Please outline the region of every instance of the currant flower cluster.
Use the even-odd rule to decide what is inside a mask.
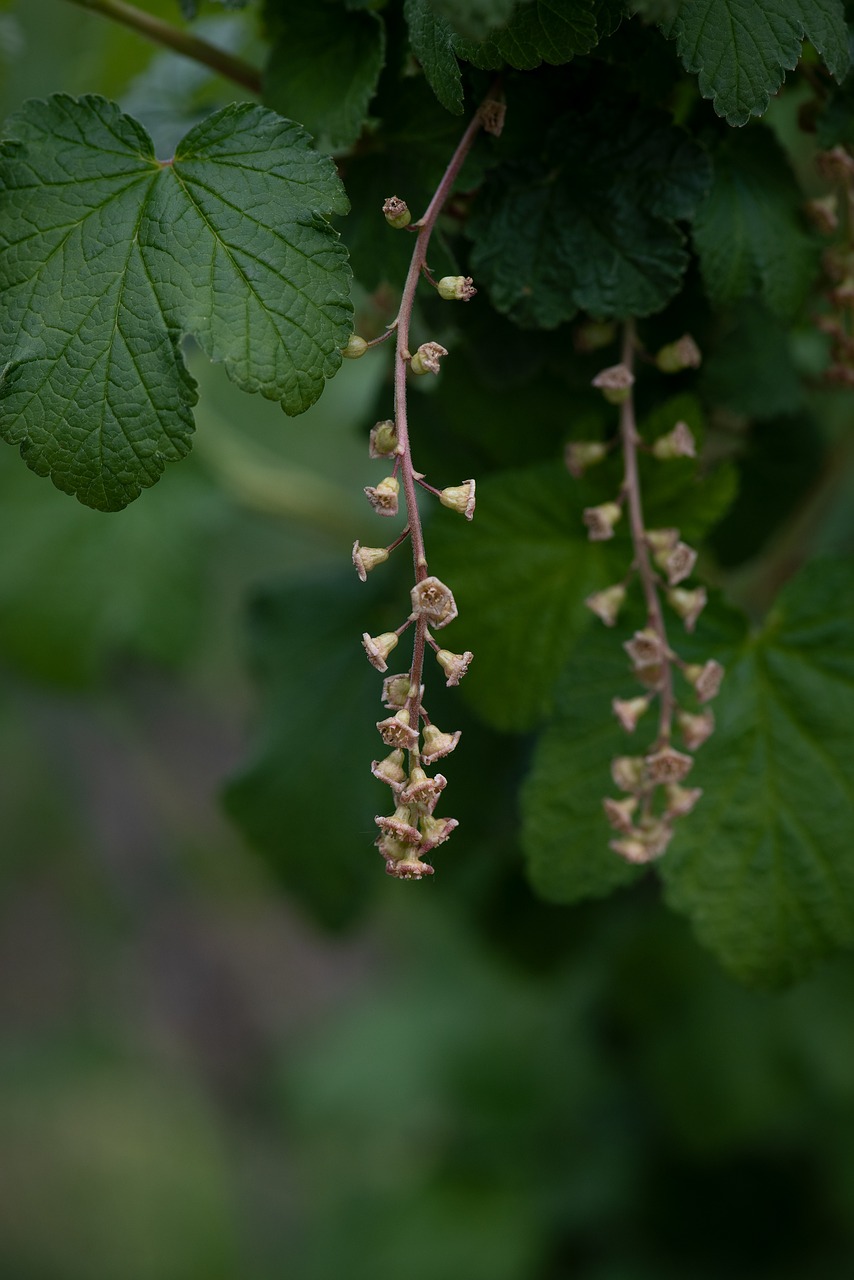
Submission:
[[[806,211],[820,233],[837,239],[823,254],[823,264],[827,285],[824,295],[830,309],[815,318],[817,327],[831,338],[831,362],[824,376],[829,383],[841,386],[854,386],[854,158],[846,147],[839,145],[818,154],[816,164],[821,178],[833,188],[830,194],[807,202]]]
[[[705,588],[682,585],[692,576],[698,553],[681,538],[678,528],[647,529],[644,520],[638,468],[639,449],[661,460],[696,456],[695,440],[686,422],[676,422],[671,430],[651,444],[643,442],[636,425],[633,395],[636,340],[633,324],[626,325],[621,363],[601,371],[592,382],[611,404],[620,406],[620,442],[624,464],[623,481],[615,499],[583,511],[590,541],[610,540],[619,521],[628,516],[634,556],[626,578],[588,597],[586,604],[607,627],[615,625],[633,576],[639,580],[647,609],[646,624],[624,644],[634,678],[642,690],[633,696],[612,699],[612,711],[625,733],[634,735],[641,720],[657,702],[658,728],[648,747],[633,755],[620,755],[611,761],[611,777],[622,798],[604,797],[604,814],[615,833],[610,848],[630,863],[647,863],[663,855],[672,837],[674,820],[692,811],[703,790],[683,785],[694,764],[692,755],[714,731],[714,712],[706,705],[717,695],[725,670],[715,659],[699,664],[686,663],[669,644],[661,595],[690,634],[708,600]],[[663,373],[699,366],[700,352],[689,335],[659,350],[654,362]],[[566,453],[567,467],[575,478],[607,455],[609,445],[593,441],[569,443]],[[676,699],[677,676],[686,688],[688,707]],[[682,751],[673,745],[674,728],[680,736]]]
[[[445,507],[471,520],[475,512],[476,484],[473,478],[438,490],[413,465],[407,410],[408,379],[437,374],[448,351],[436,341],[423,342],[413,353],[409,349],[409,333],[416,289],[423,276],[444,300],[468,302],[477,294],[471,278],[459,275],[433,279],[425,258],[433,228],[478,130],[500,131],[501,105],[488,99],[469,125],[423,217],[413,224],[407,203],[396,195],[385,200],[382,212],[390,227],[411,232],[416,239],[397,317],[382,336],[370,342],[354,334],[343,354],[356,359],[376,344],[395,337],[394,416],[376,423],[370,434],[369,456],[387,462],[387,475],[364,491],[378,517],[397,518],[402,497],[407,521],[398,536],[387,546],[353,546],[353,562],[361,581],[407,540],[411,545],[414,573],[407,616],[396,630],[362,637],[368,661],[385,675],[389,658],[406,632],[412,631],[413,645],[409,671],[385,676],[381,697],[388,714],[376,727],[389,754],[371,764],[372,774],[392,789],[393,813],[375,817],[379,832],[376,842],[388,874],[399,879],[419,880],[435,871],[427,857],[459,826],[455,819],[436,817],[435,808],[448,780],[440,773],[428,774],[425,769],[455,750],[461,732],[445,732],[433,723],[424,705],[423,669],[426,650],[431,648],[448,686],[457,686],[474,658],[470,651],[458,653],[442,646],[433,635],[455,620],[459,613],[451,589],[429,571],[418,503],[418,489],[425,491]]]

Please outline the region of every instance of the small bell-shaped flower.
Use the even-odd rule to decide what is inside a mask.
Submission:
[[[465,675],[474,656],[471,651],[466,651],[462,654],[454,653],[445,649],[439,649],[436,654],[437,661],[445,673],[447,687],[457,686]]]
[[[644,758],[648,780],[653,784],[672,783],[681,782],[692,768],[694,762],[691,756],[680,752],[666,745]]]
[[[588,537],[590,541],[602,541],[611,539],[614,535],[614,527],[621,517],[622,513],[620,505],[614,502],[608,502],[593,507],[585,508],[582,514],[583,520],[588,529]]]
[[[627,592],[626,587],[620,583],[586,597],[584,603],[607,626],[614,626],[617,620],[621,608],[626,598]]]
[[[464,515],[467,520],[472,520],[475,509],[475,497],[476,483],[474,479],[470,479],[457,486],[450,486],[440,491],[439,496],[440,503],[446,507]]]
[[[661,528],[646,531],[644,536],[647,543],[654,555],[661,555],[673,549],[679,540],[679,528]]]
[[[377,514],[386,517],[393,517],[398,514],[399,492],[400,485],[395,476],[387,476],[376,486],[366,486],[364,491],[372,507]]]
[[[694,688],[698,700],[702,703],[710,701],[717,696],[725,673],[723,666],[715,660],[710,660],[703,664],[688,664],[683,669],[683,675]]]
[[[383,704],[390,709],[398,709],[404,706],[410,694],[411,685],[409,672],[387,676],[383,682],[382,697]]]
[[[646,627],[635,632],[631,639],[622,645],[631,659],[635,670],[660,664],[667,660],[668,652],[666,645],[657,631],[650,627]]]
[[[600,371],[592,381],[592,386],[601,391],[605,399],[612,405],[619,405],[627,400],[635,380],[633,374],[625,364],[621,363]]]
[[[700,366],[702,357],[700,351],[691,335],[685,334],[680,339],[661,348],[654,359],[659,371],[666,373],[677,373],[689,368],[696,368]]]
[[[707,603],[707,592],[703,586],[692,590],[677,587],[669,590],[666,597],[668,602],[678,616],[683,620],[685,628],[688,633],[693,633],[698,619]]]
[[[647,844],[642,839],[635,835],[629,835],[622,839],[613,840],[609,843],[609,847],[626,861],[633,864],[642,865],[652,861],[656,855],[651,852]]]
[[[611,760],[611,775],[616,786],[622,791],[633,793],[640,792],[644,788],[646,777],[645,762],[642,757],[619,756]]]
[[[707,741],[714,731],[715,725],[715,718],[711,709],[706,709],[702,714],[693,714],[679,709],[676,716],[676,722],[681,732],[685,746],[690,751],[695,751]]]
[[[564,457],[567,470],[576,479],[580,479],[588,468],[595,465],[604,460],[608,452],[608,448],[604,443],[593,441],[571,441],[566,445]]]
[[[374,667],[381,672],[385,672],[387,668],[387,660],[390,653],[399,642],[399,638],[395,632],[386,632],[372,638],[368,632],[363,633],[362,643],[369,660]]]
[[[423,743],[422,758],[427,765],[432,764],[436,760],[449,754],[456,748],[461,735],[461,731],[456,731],[452,734],[442,732],[434,725],[426,725],[423,731]]]
[[[388,560],[390,554],[386,548],[362,547],[358,540],[353,545],[352,560],[361,581],[366,581],[367,575],[372,569]]]
[[[424,876],[434,875],[434,868],[429,864],[422,862],[417,852],[413,850],[406,856],[396,861],[388,860],[386,864],[386,873],[401,880],[421,880]]]
[[[418,744],[418,732],[410,726],[410,716],[408,710],[404,708],[399,711],[395,715],[377,723],[377,728],[386,744],[391,747],[397,747],[409,750],[413,750]]]
[[[697,552],[686,543],[678,540],[670,550],[656,554],[654,558],[657,565],[666,573],[669,585],[674,586],[691,575],[697,560]]]
[[[381,761],[373,761],[371,767],[373,776],[395,788],[401,785],[407,778],[403,767],[404,753],[402,749],[397,748]]]
[[[402,802],[414,806],[419,806],[426,814],[431,814],[441,793],[447,784],[446,778],[441,773],[431,777],[419,766],[415,766],[410,772],[409,779],[400,796]]]
[[[403,229],[411,223],[411,213],[405,201],[395,195],[387,198],[383,203],[382,212],[388,224],[395,229]]]
[[[477,291],[474,287],[472,277],[460,276],[444,276],[438,281],[437,289],[440,296],[445,300],[458,300],[467,302],[476,295]]]
[[[421,832],[421,844],[419,852],[425,852],[436,847],[444,842],[459,825],[458,821],[452,818],[438,819],[429,815],[423,815],[419,820],[419,825]]]
[[[683,816],[691,812],[703,794],[702,788],[686,788],[676,784],[667,784],[664,789],[667,815],[672,818]]]
[[[377,816],[375,821],[382,831],[393,836],[396,840],[411,844],[418,844],[421,838],[419,830],[412,823],[412,814],[410,808],[404,804],[399,804],[391,817]]]
[[[619,801],[609,797],[603,799],[603,806],[607,820],[612,827],[622,833],[628,833],[631,829],[633,815],[638,805],[638,796],[630,795],[623,800]]]
[[[442,357],[447,356],[448,352],[444,347],[435,342],[428,342],[420,346],[412,357],[410,363],[410,368],[415,375],[423,375],[429,373],[438,374]]]
[[[652,445],[652,454],[659,460],[669,460],[683,457],[696,458],[696,443],[694,437],[687,424],[680,420],[670,432],[659,437]]]
[[[625,700],[617,698],[612,699],[612,710],[623,729],[628,733],[634,732],[641,717],[646,711],[650,704],[650,698],[646,696]]]
[[[453,595],[448,587],[434,576],[429,576],[414,585],[411,591],[412,611],[415,618],[423,617],[432,628],[439,629],[447,625],[459,615]]]
[[[395,456],[398,444],[398,438],[396,424],[392,419],[378,421],[371,429],[369,443],[369,453],[371,458],[376,459]]]

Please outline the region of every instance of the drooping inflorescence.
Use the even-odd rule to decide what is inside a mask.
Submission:
[[[641,447],[665,464],[671,458],[696,456],[695,440],[687,424],[680,421],[649,446],[642,440],[636,425],[633,394],[636,339],[633,324],[626,324],[621,363],[601,371],[592,382],[620,412],[620,445],[625,463],[620,491],[613,500],[583,511],[589,539],[602,542],[613,537],[616,524],[627,514],[634,556],[625,579],[587,597],[586,604],[607,627],[615,625],[633,576],[639,579],[646,607],[646,623],[624,644],[639,691],[632,696],[612,698],[612,711],[625,733],[634,734],[654,703],[658,708],[658,727],[652,740],[637,754],[616,756],[611,762],[611,776],[623,798],[604,797],[605,817],[616,834],[609,846],[630,863],[647,863],[663,855],[672,837],[674,820],[692,811],[703,790],[683,785],[693,766],[693,754],[714,731],[714,716],[707,704],[716,696],[725,671],[714,659],[698,665],[685,662],[669,642],[661,596],[690,633],[708,600],[704,587],[689,588],[682,585],[693,573],[698,553],[680,538],[679,528],[648,529],[645,525],[638,467],[638,451]],[[699,366],[700,353],[692,339],[687,335],[659,351],[654,362],[663,373]],[[598,442],[573,442],[567,446],[566,465],[575,478],[604,458],[609,447]],[[673,744],[674,729],[679,734],[680,750]]]
[[[362,637],[368,661],[385,675],[390,657],[406,631],[413,632],[412,660],[407,672],[385,676],[382,701],[389,714],[377,722],[377,729],[389,753],[371,765],[374,776],[392,789],[393,813],[375,817],[379,832],[376,844],[385,861],[387,873],[397,878],[418,880],[433,873],[432,862],[425,860],[458,826],[456,819],[435,817],[435,809],[447,782],[443,774],[428,775],[425,769],[454,751],[461,733],[443,731],[432,722],[424,704],[424,656],[431,647],[448,686],[457,686],[474,658],[469,650],[459,654],[441,646],[434,635],[455,620],[459,612],[451,589],[429,571],[418,503],[418,489],[431,494],[441,505],[471,520],[475,512],[476,486],[474,478],[438,490],[413,464],[407,413],[408,377],[437,375],[448,350],[436,341],[423,342],[413,353],[408,349],[410,324],[416,288],[423,276],[444,300],[469,302],[476,293],[471,277],[447,276],[435,281],[427,268],[426,255],[432,231],[465,157],[480,127],[494,132],[495,104],[487,101],[469,125],[423,217],[413,224],[407,203],[396,195],[385,200],[382,212],[390,227],[417,235],[397,317],[383,336],[370,343],[354,334],[343,354],[358,359],[373,345],[395,336],[394,415],[375,424],[369,437],[370,458],[386,461],[388,474],[364,491],[377,516],[396,518],[402,498],[407,518],[402,532],[387,546],[369,547],[354,543],[353,562],[360,579],[387,560],[394,550],[408,540],[412,548],[414,575],[407,616],[396,630]]]

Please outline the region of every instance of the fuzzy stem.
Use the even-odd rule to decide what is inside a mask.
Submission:
[[[262,86],[261,74],[254,66],[202,39],[180,29],[122,0],[68,0],[68,2],[126,25],[152,41],[188,58],[204,65],[259,97]]]
[[[638,446],[640,439],[636,425],[633,395],[631,391],[621,406],[620,431],[624,460],[624,474],[623,491],[626,495],[635,563],[646,601],[648,625],[657,635],[667,653],[669,649],[663,614],[656,584],[656,575],[651,564],[646,537],[638,468]],[[672,666],[668,657],[663,664],[662,686],[660,690],[659,745],[666,745],[670,742],[674,704]],[[624,327],[622,361],[629,370],[633,370],[636,339],[634,323],[630,319]]]

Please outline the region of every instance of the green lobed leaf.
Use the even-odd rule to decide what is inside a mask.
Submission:
[[[428,82],[442,105],[451,113],[460,114],[463,110],[463,94],[461,74],[454,50],[454,33],[448,22],[434,11],[429,0],[405,0],[404,9],[412,51],[421,64]]]
[[[522,793],[522,841],[532,886],[548,900],[566,903],[603,895],[636,879],[639,872],[608,847],[613,834],[603,814],[602,801],[606,795],[618,796],[610,775],[610,760],[640,750],[656,730],[643,719],[631,739],[622,731],[611,711],[611,698],[632,696],[637,690],[621,643],[632,634],[633,624],[622,617],[619,624],[606,632],[598,623],[582,640],[562,676],[556,695],[556,716],[540,738]],[[692,650],[726,662],[743,635],[744,623],[733,612],[711,602],[702,616],[696,637],[685,637],[677,620],[669,612],[666,619],[670,641],[679,652],[692,658]],[[699,756],[691,780],[705,787],[707,744]],[[703,826],[700,807],[685,821]]]
[[[590,51],[604,35],[610,34],[616,25],[613,5],[607,0],[530,0],[517,7],[507,25],[493,32],[482,42],[460,39],[455,42],[458,55],[481,69],[499,69],[506,63],[518,70],[532,70],[544,62],[555,66],[569,62],[576,56]]]
[[[298,122],[332,149],[346,149],[360,136],[370,106],[385,59],[385,27],[379,15],[365,11],[353,11],[325,3],[283,6],[272,1],[266,8],[276,37],[264,73],[263,99],[266,105]]]
[[[493,305],[523,327],[554,328],[582,309],[604,318],[648,315],[662,308],[677,291],[689,259],[677,221],[689,219],[711,182],[707,155],[659,113],[635,110],[628,119],[616,116],[612,104],[583,114],[570,112],[551,125],[539,145],[530,137],[524,150],[492,172],[476,204],[470,224],[473,275],[488,288]]]
[[[781,147],[768,129],[757,126],[726,139],[714,154],[714,182],[708,196],[695,215],[693,233],[706,291],[715,303],[726,303],[758,295],[771,312],[783,318],[791,317],[802,304],[818,266],[818,247],[804,231],[801,213],[802,196]]]
[[[60,97],[30,103],[7,125],[12,138],[0,151],[0,282],[7,314],[0,369],[0,430],[33,470],[94,508],[119,510],[159,478],[165,464],[188,453],[196,392],[177,345],[182,332],[194,334],[209,357],[222,362],[240,387],[279,400],[287,413],[298,414],[314,402],[341,362],[340,350],[351,329],[346,253],[326,218],[348,206],[331,162],[310,151],[308,137],[299,127],[260,107],[244,104],[220,110],[185,136],[171,162],[157,162],[147,133],[104,99]]]
[[[505,23],[510,19],[518,3],[525,4],[529,0],[427,0],[430,6],[439,18],[449,23],[454,30],[462,37],[478,41],[485,39],[492,29]]]
[[[676,38],[678,51],[686,70],[697,75],[702,96],[713,99],[715,110],[732,125],[744,125],[751,116],[762,115],[784,78],[784,71],[796,67],[804,38],[811,40],[833,76],[841,82],[850,67],[848,33],[842,0],[680,0],[675,17],[661,24],[666,35]]]
[[[739,979],[765,986],[794,981],[837,948],[854,946],[854,859],[850,843],[854,824],[854,776],[851,769],[851,727],[854,722],[854,566],[848,561],[828,561],[809,564],[782,593],[761,632],[747,639],[729,669],[715,708],[718,729],[703,749],[696,779],[706,789],[701,805],[679,831],[660,867],[670,904],[689,915],[700,938]]]

